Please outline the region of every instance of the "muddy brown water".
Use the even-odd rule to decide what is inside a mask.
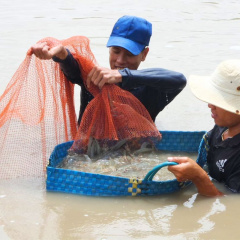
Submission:
[[[7,84],[23,59],[29,47],[40,39],[47,36],[63,39],[76,35],[84,35],[90,37],[92,49],[99,63],[104,66],[108,66],[108,51],[105,46],[113,24],[121,16],[127,14],[143,16],[153,23],[153,35],[151,40],[150,51],[146,61],[142,63],[141,68],[158,67],[167,68],[184,73],[187,78],[192,74],[209,75],[220,61],[231,58],[240,58],[240,33],[239,29],[240,17],[240,4],[239,0],[205,1],[187,0],[173,1],[155,0],[143,1],[98,1],[94,0],[82,1],[63,1],[29,0],[21,1],[13,0],[11,1],[2,1],[0,12],[0,95],[4,90]],[[238,220],[239,214],[239,195],[230,193],[222,184],[214,183],[227,195],[220,198],[206,198],[197,194],[195,187],[191,186],[176,193],[151,197],[89,197],[69,194],[46,192],[45,187],[45,179],[16,179],[0,181],[0,239],[45,239],[98,239],[196,239],[240,239],[240,233]],[[188,85],[176,99],[159,114],[156,121],[159,130],[175,130],[198,131],[211,129],[213,124],[207,104],[199,101],[191,94]],[[78,109],[79,95],[79,89],[76,88],[76,104]]]

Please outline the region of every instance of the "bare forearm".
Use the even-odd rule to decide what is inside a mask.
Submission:
[[[199,194],[206,196],[212,197],[217,196],[221,196],[224,194],[218,190],[212,182],[206,172],[202,169],[202,170],[197,177],[192,180],[196,187],[197,187]]]
[[[171,157],[167,160],[179,163],[178,165],[170,166],[168,166],[168,170],[172,172],[176,177],[178,181],[182,182],[188,180],[192,181],[196,186],[198,190],[199,193],[205,196],[219,196],[223,195],[215,186],[211,181],[208,175],[205,170],[204,170],[193,160],[187,157]]]

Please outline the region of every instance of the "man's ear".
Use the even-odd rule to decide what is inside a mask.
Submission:
[[[145,61],[147,55],[149,51],[149,47],[146,47],[142,52],[142,60],[140,61]]]

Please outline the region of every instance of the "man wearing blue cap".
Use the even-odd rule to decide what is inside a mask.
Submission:
[[[180,73],[160,68],[154,68],[137,70],[141,62],[144,61],[149,51],[149,44],[152,33],[152,24],[145,19],[134,16],[122,16],[115,24],[108,41],[110,69],[105,67],[95,66],[89,74],[87,78],[87,87],[92,83],[101,88],[106,84],[117,84],[123,89],[127,90],[140,100],[146,108],[154,121],[160,111],[178,95],[186,85],[186,78]],[[61,46],[51,49],[43,43],[32,46],[32,50],[35,55],[41,59],[48,59],[53,58],[54,61],[59,62],[61,68],[68,80],[81,86],[81,102],[78,123],[80,123],[83,113],[87,105],[93,98],[91,94],[84,85],[81,76],[79,65],[72,55],[69,50]]]

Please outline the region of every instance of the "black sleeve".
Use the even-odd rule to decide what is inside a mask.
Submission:
[[[154,68],[139,70],[131,70],[127,68],[124,69],[119,71],[122,76],[122,88],[126,90],[128,90],[141,86],[147,86],[152,87],[161,92],[170,93],[176,92],[180,92],[186,85],[186,79],[184,75],[180,73],[173,71],[160,68]]]
[[[69,55],[65,58],[67,59],[62,60],[56,57],[52,57],[53,61],[58,62],[60,65],[60,67],[64,74],[68,80],[75,84],[81,85],[82,87],[83,83],[83,80],[81,74],[81,73],[78,62],[76,60],[67,48],[68,54]]]

